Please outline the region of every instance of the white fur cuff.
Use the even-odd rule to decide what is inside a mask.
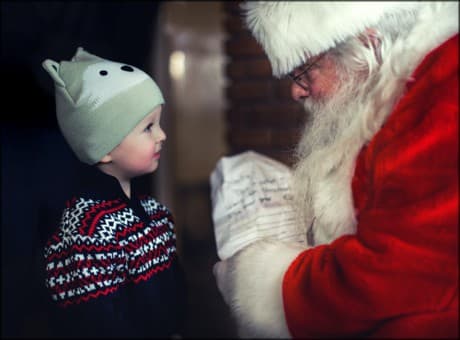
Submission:
[[[284,275],[292,261],[305,249],[295,244],[272,241],[259,241],[249,246],[234,257],[232,265],[231,273],[234,284],[234,296],[230,299],[230,307],[237,321],[240,337],[290,337],[285,318],[282,294],[282,283]]]

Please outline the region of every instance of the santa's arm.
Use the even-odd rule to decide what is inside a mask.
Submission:
[[[218,287],[234,315],[238,328],[238,332],[241,337],[268,337],[285,338],[290,336],[285,319],[282,292],[283,277],[289,266],[297,256],[307,249],[296,244],[274,241],[258,241],[245,248],[229,259],[216,263],[214,270]]]

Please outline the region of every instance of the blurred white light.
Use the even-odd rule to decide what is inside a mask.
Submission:
[[[170,74],[173,79],[179,79],[183,78],[185,70],[185,54],[181,51],[177,50],[172,53],[171,53],[169,61],[169,70]]]

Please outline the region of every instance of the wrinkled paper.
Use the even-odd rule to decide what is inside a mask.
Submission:
[[[275,160],[253,151],[248,151],[237,155],[221,158],[210,176],[213,224],[218,256],[222,260],[232,256],[236,252],[253,242],[265,238],[269,238],[287,241],[295,241],[306,245],[306,236],[296,226],[296,218],[293,204],[293,196],[291,186],[292,171],[285,165]]]

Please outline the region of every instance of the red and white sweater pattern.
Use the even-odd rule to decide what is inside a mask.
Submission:
[[[60,227],[48,241],[45,247],[46,275],[46,286],[51,290],[52,298],[62,306],[71,305],[112,293],[128,282],[136,283],[147,280],[156,273],[170,267],[176,255],[174,224],[171,214],[167,208],[149,196],[139,200],[149,219],[148,226],[122,199],[110,200],[96,200],[81,198],[74,198],[68,202],[63,214]]]

